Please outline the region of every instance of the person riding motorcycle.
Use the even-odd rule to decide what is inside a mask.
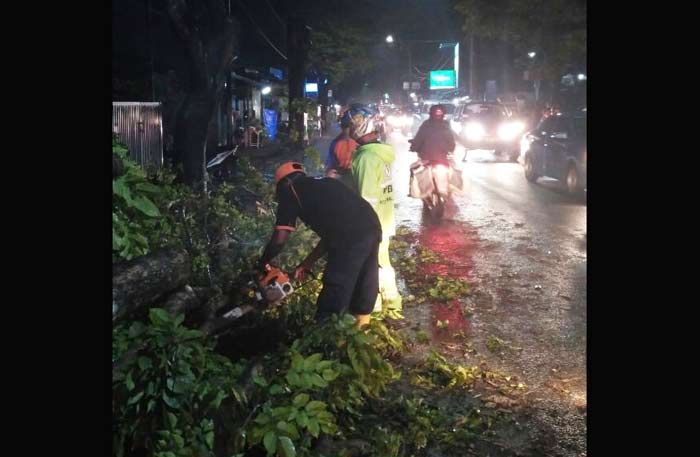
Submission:
[[[449,124],[444,118],[445,114],[445,110],[443,106],[439,104],[431,106],[428,119],[422,123],[418,131],[412,141],[410,150],[417,152],[420,159],[430,161],[437,161],[447,163],[447,155],[454,151],[456,145],[454,135]]]
[[[367,106],[360,104],[354,104],[345,114],[343,121],[350,126],[350,136],[360,145],[353,154],[351,168],[354,187],[358,194],[373,207],[381,223],[383,236],[379,249],[379,274],[380,296],[375,307],[375,312],[379,309],[401,311],[402,307],[402,300],[397,288],[395,272],[390,262],[389,253],[390,236],[395,235],[394,201],[391,166],[395,159],[395,151],[391,145],[381,143],[379,139],[380,133],[377,129],[375,114]]]
[[[327,254],[327,260],[322,280],[323,286],[317,301],[316,319],[323,322],[330,314],[348,311],[356,317],[358,326],[368,324],[379,293],[378,249],[382,236],[381,225],[373,208],[348,187],[337,180],[325,177],[307,177],[302,164],[295,162],[285,162],[275,172],[276,198],[278,202],[277,218],[273,233],[257,265],[260,270],[280,253],[292,232],[296,230],[298,218],[321,237],[319,243],[294,271],[294,279],[303,280],[306,274],[320,257]]]

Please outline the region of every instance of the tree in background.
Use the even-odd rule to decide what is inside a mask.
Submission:
[[[183,48],[188,58],[189,80],[184,86],[185,96],[177,115],[177,128],[174,135],[174,147],[183,164],[185,182],[192,185],[202,181],[205,167],[207,131],[216,109],[216,103],[222,93],[226,76],[233,62],[239,27],[234,18],[230,16],[224,2],[219,0],[198,1],[192,0],[167,0],[167,13],[171,23],[180,39],[179,45]]]
[[[499,41],[505,46],[511,46],[520,58],[515,61],[523,66],[527,63],[527,53],[534,50],[537,54],[536,68],[545,80],[552,82],[557,80],[570,65],[585,63],[586,53],[586,0],[453,0],[454,7],[464,18],[463,31],[487,39]]]

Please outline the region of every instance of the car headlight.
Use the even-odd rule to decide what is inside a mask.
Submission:
[[[477,141],[481,139],[485,136],[485,130],[483,125],[477,122],[468,122],[464,127],[465,137],[466,135],[467,139]]]
[[[498,135],[500,139],[505,140],[511,140],[515,138],[522,132],[524,128],[524,123],[515,121],[517,122],[511,122],[505,123],[500,126],[498,130]]]

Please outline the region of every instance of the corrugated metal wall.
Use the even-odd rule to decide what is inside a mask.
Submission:
[[[163,160],[162,121],[161,103],[153,102],[113,102],[113,115],[112,120],[113,130],[118,136],[121,142],[128,146],[130,157],[146,168],[158,168],[162,166]]]

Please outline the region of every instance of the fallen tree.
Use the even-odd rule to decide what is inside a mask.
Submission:
[[[112,289],[113,299],[113,321],[118,322],[127,316],[166,297],[172,292],[186,285],[192,274],[192,267],[189,255],[185,250],[174,248],[160,250],[128,261],[118,263],[113,265]],[[194,292],[183,291],[187,298],[181,294],[176,298],[171,299],[171,307],[186,307],[186,302],[191,303]]]

